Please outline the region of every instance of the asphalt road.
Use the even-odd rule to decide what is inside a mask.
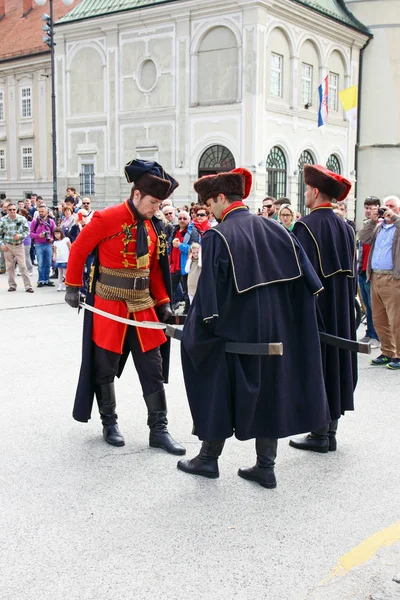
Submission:
[[[399,391],[400,373],[369,366],[369,358],[361,356],[355,412],[347,415],[339,424],[338,451],[324,455],[296,451],[280,440],[276,470],[278,489],[269,491],[237,477],[237,467],[254,465],[254,443],[228,440],[220,462],[221,477],[216,481],[188,476],[176,469],[177,458],[149,447],[145,408],[134,367],[130,363],[116,386],[120,428],[127,442],[124,448],[112,448],[102,441],[100,422],[96,414],[88,424],[76,423],[70,415],[80,363],[82,317],[64,303],[62,293],[43,288],[30,295],[20,287],[16,293],[7,294],[6,275],[0,275],[1,437],[0,445],[1,479],[0,599],[5,600],[155,600],[240,599],[297,600],[390,600],[400,597],[400,583],[391,580],[400,574]],[[171,434],[186,445],[189,458],[197,453],[200,443],[191,434],[191,423],[179,360],[179,343],[173,340],[171,381],[167,389]]]

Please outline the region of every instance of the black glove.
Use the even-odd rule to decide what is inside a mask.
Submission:
[[[168,320],[173,314],[170,303],[166,303],[157,307],[156,308],[156,312],[159,319],[161,323],[167,323]]]
[[[73,308],[79,308],[80,298],[80,291],[79,287],[67,286],[67,290],[65,296],[65,300],[67,304]]]

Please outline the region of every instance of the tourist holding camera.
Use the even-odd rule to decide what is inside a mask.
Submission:
[[[362,243],[370,244],[371,248],[366,268],[367,280],[371,282],[372,316],[375,329],[381,343],[381,355],[371,360],[371,364],[377,366],[385,366],[392,370],[400,370],[400,313],[398,309],[400,302],[400,199],[396,196],[387,196],[383,202],[383,209],[376,206],[371,207],[371,216],[359,233],[360,239]]]
[[[35,245],[38,267],[38,282],[37,287],[50,286],[54,286],[54,282],[50,281],[50,269],[52,261],[52,247],[54,239],[54,235],[55,223],[53,219],[49,217],[46,205],[40,205],[38,211],[38,216],[32,222],[30,228],[30,235],[32,240]]]

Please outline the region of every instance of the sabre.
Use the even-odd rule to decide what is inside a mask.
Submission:
[[[184,324],[187,315],[172,315],[169,320],[170,322],[166,324],[157,322],[141,321],[137,321],[117,316],[82,302],[79,306],[83,309],[120,323],[130,326],[152,329],[165,330],[165,334],[170,337],[179,341],[182,340],[183,330],[171,324],[171,322],[175,324]],[[261,344],[255,343],[225,342],[225,353],[249,355],[267,355],[279,356],[283,355],[283,345],[281,342],[271,343],[263,343]]]
[[[131,326],[150,329],[165,330],[165,334],[169,337],[179,341],[182,339],[183,331],[173,325],[184,324],[187,315],[171,315],[168,324],[158,322],[138,321],[117,316],[84,303],[80,303],[79,307],[109,319]],[[229,353],[247,355],[263,355],[268,356],[272,355],[279,356],[283,355],[283,346],[282,342],[262,343],[225,342],[225,352]],[[319,331],[320,342],[345,350],[365,354],[371,354],[371,347],[369,343],[363,343],[336,336]]]

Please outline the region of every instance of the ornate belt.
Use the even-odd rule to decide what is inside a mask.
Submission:
[[[105,273],[100,272],[98,280],[102,284],[118,288],[122,288],[128,290],[145,290],[149,288],[149,277],[141,277],[127,278],[116,275],[112,275]]]
[[[101,266],[99,268],[99,278],[96,283],[95,292],[101,299],[123,301],[126,303],[129,312],[138,312],[155,306],[155,302],[150,295],[149,286],[149,269],[111,269]]]

